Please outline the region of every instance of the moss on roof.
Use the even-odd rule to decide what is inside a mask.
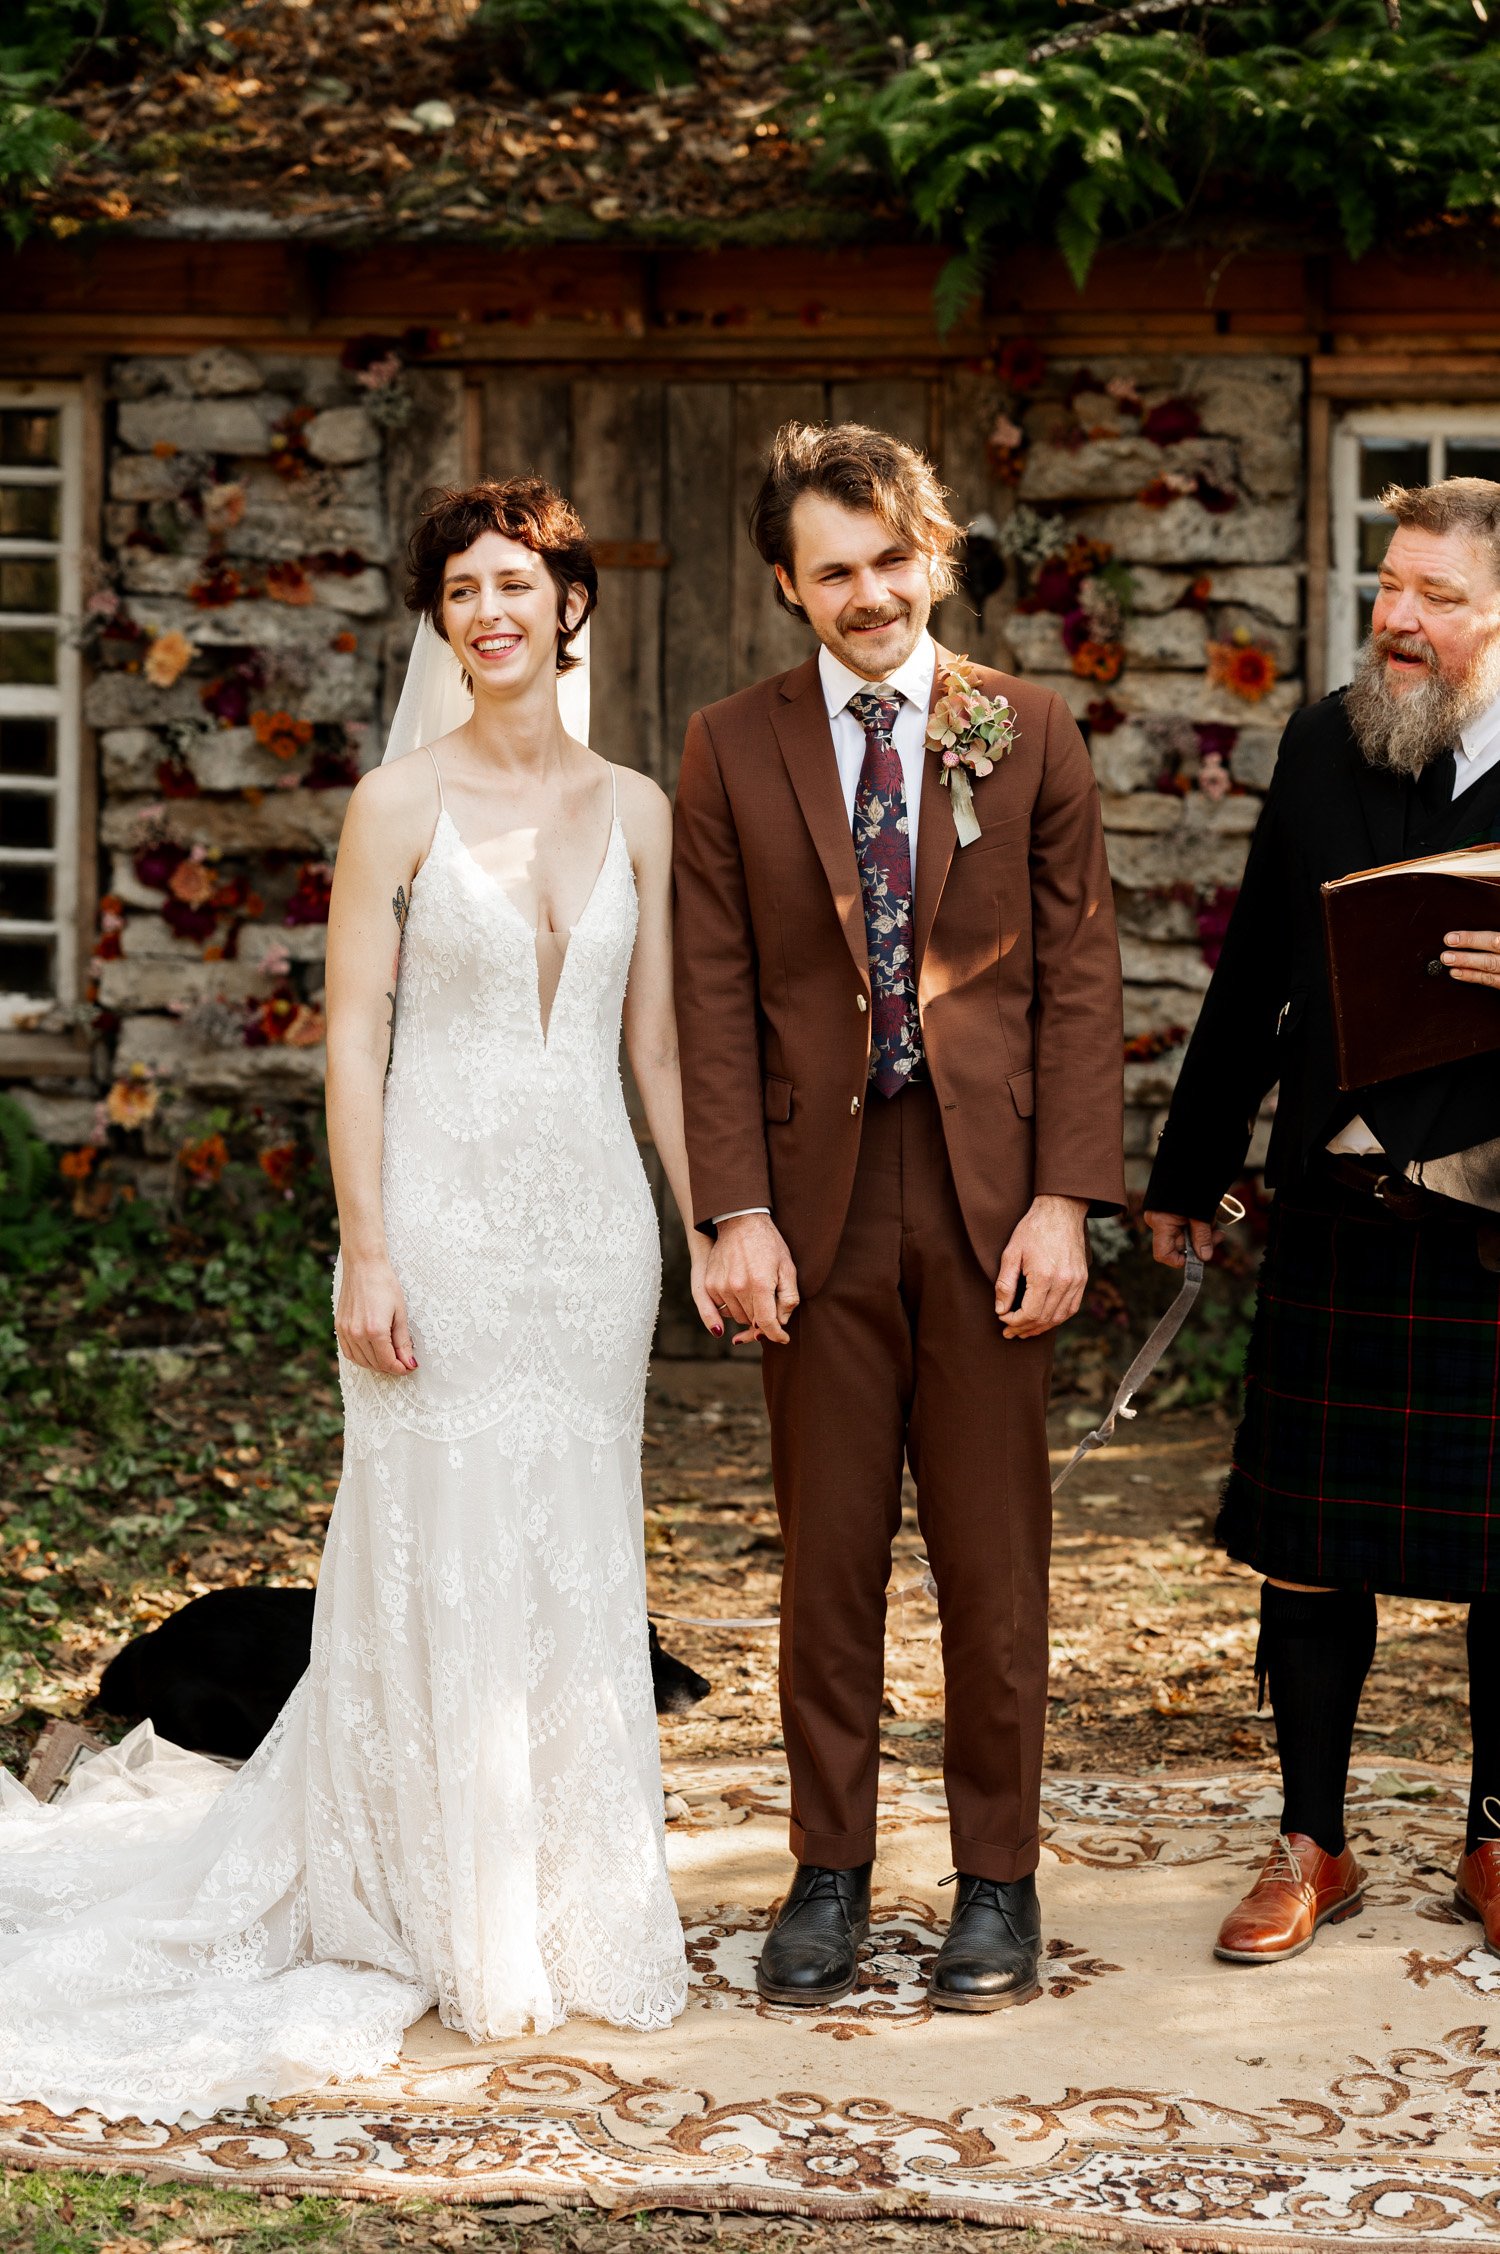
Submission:
[[[829,0],[722,0],[723,46],[704,51],[688,84],[532,95],[506,76],[503,53],[476,24],[480,0],[233,0],[207,17],[185,56],[141,55],[138,74],[123,83],[84,85],[61,101],[88,138],[31,199],[33,223],[64,238],[84,227],[123,225],[152,233],[333,239],[442,237],[513,244],[543,241],[815,241],[906,229],[857,178],[836,187],[817,181],[818,142],[807,128],[830,67],[854,64],[871,35],[858,14]]]

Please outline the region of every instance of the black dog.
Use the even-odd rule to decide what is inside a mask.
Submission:
[[[216,1591],[188,1603],[154,1630],[131,1641],[106,1667],[91,1711],[135,1719],[149,1718],[160,1735],[185,1748],[243,1761],[256,1750],[309,1663],[314,1603],[312,1590],[244,1586]],[[654,1624],[648,1632],[656,1712],[683,1714],[711,1691],[707,1680],[661,1648]]]

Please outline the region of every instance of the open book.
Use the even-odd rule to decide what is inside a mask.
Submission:
[[[1483,844],[1354,873],[1321,886],[1341,1090],[1351,1090],[1500,1048],[1500,991],[1455,980],[1440,959],[1449,930],[1500,930],[1500,845]]]

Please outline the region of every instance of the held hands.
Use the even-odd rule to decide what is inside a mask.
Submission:
[[[1500,989],[1500,931],[1451,931],[1444,935],[1445,951],[1440,958],[1455,979]]]
[[[1192,1251],[1206,1264],[1211,1260],[1220,1235],[1209,1222],[1176,1214],[1147,1210],[1143,1217],[1151,1229],[1153,1258],[1159,1264],[1180,1269],[1185,1265],[1185,1251],[1190,1237]]]
[[[412,1347],[402,1289],[388,1260],[382,1258],[363,1261],[344,1261],[335,1326],[339,1346],[346,1359],[382,1374],[401,1375],[415,1371],[418,1365]]]
[[[1087,1281],[1086,1201],[1062,1196],[1042,1196],[1035,1198],[1005,1246],[995,1293],[995,1308],[1006,1338],[1035,1337],[1069,1320],[1079,1309]],[[1024,1276],[1025,1290],[1021,1306],[1016,1307],[1017,1289]]]
[[[779,1344],[789,1343],[785,1325],[799,1303],[795,1265],[789,1249],[768,1213],[750,1213],[731,1217],[720,1224],[706,1264],[702,1286],[714,1318],[704,1317],[715,1334],[721,1335],[724,1317],[744,1326],[734,1337],[733,1344],[748,1343],[758,1338]],[[695,1288],[700,1314],[705,1311]]]
[[[721,1336],[723,1331],[723,1316],[708,1292],[706,1279],[709,1259],[714,1249],[714,1240],[705,1233],[690,1227],[687,1232],[690,1256],[690,1290],[696,1310],[706,1329],[716,1336]]]

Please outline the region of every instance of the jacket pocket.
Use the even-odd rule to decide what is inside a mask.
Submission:
[[[1005,848],[1024,849],[1029,843],[1031,825],[1030,816],[1025,814],[1017,817],[1011,817],[982,829],[980,835],[967,846],[960,848],[960,857],[982,854],[985,850]]]
[[[1032,1118],[1035,1108],[1035,1070],[1028,1069],[1007,1075],[1007,1082],[1017,1113],[1024,1118]]]
[[[791,1082],[781,1078],[767,1077],[764,1083],[764,1115],[767,1122],[786,1123],[791,1119],[794,1088]]]

